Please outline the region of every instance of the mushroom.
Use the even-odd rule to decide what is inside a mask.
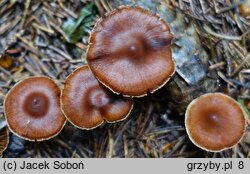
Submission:
[[[62,112],[60,108],[60,95],[61,91],[54,81],[46,77],[30,77],[16,84],[8,93],[4,101],[4,110],[8,126],[13,133],[19,136],[24,139],[32,141],[39,141],[46,140],[55,136],[61,131],[66,121],[66,119]]]
[[[119,96],[114,94],[99,83],[87,66],[84,66],[77,69],[71,74],[67,77],[64,88],[62,92],[61,101],[61,106],[64,113],[69,121],[70,122],[77,127],[83,129],[92,129],[102,124],[104,120],[111,122],[121,121],[127,117],[132,109],[133,103],[132,99]]]
[[[230,148],[237,144],[241,139],[243,135],[245,128],[245,123],[244,114],[241,108],[237,102],[233,99],[225,94],[219,93],[209,93],[199,97],[191,102],[188,107],[186,111],[185,118],[185,124],[187,133],[192,142],[197,146],[204,150],[213,152],[220,151]]]
[[[1,129],[0,130],[0,157],[2,157],[2,153],[6,150],[7,147],[9,142],[8,131],[6,127],[5,127]]]
[[[175,64],[172,58],[171,47],[171,43],[173,36],[170,31],[169,25],[157,15],[153,14],[149,11],[140,7],[134,7],[124,6],[111,12],[97,22],[91,34],[89,41],[89,46],[87,52],[87,61],[91,70],[99,81],[115,93],[124,95],[125,96],[139,97],[147,95],[148,92],[152,93],[166,84],[175,71]]]

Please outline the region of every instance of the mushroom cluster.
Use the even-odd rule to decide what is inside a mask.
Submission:
[[[58,86],[50,79],[45,77],[34,77],[23,80],[14,86],[8,93],[5,99],[4,103],[6,119],[10,130],[22,138],[32,141],[39,141],[51,138],[59,133],[62,129],[65,123],[66,119],[75,126],[82,129],[92,129],[100,125],[105,121],[110,122],[115,122],[123,120],[128,116],[133,107],[133,102],[132,97],[141,97],[154,92],[165,84],[175,72],[175,64],[172,58],[171,49],[172,36],[169,25],[157,15],[152,14],[151,12],[140,7],[131,7],[125,6],[113,11],[108,14],[97,22],[90,36],[86,59],[88,64],[77,69],[70,74],[67,78],[62,92]]]
[[[33,77],[22,81],[15,85],[8,93],[4,102],[4,109],[7,122],[10,130],[22,138],[33,141],[39,141],[51,138],[59,133],[67,120],[75,126],[81,129],[93,129],[100,125],[105,121],[110,122],[115,122],[123,120],[128,116],[133,107],[133,102],[132,97],[141,97],[153,92],[165,85],[175,72],[175,63],[172,58],[171,46],[173,37],[168,24],[158,16],[140,7],[133,7],[123,6],[109,13],[97,22],[90,36],[86,57],[88,64],[78,68],[67,77],[63,90],[61,91],[54,81],[46,77]],[[239,142],[243,135],[245,127],[245,123],[244,114],[241,108],[234,99],[221,93],[210,93],[202,96],[191,102],[186,111],[185,122],[187,133],[194,144],[203,149],[209,151],[219,151],[230,148]]]

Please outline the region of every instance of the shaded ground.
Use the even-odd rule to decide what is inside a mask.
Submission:
[[[135,99],[135,107],[129,118],[122,122],[114,124],[106,123],[91,131],[79,130],[68,123],[60,134],[56,137],[47,141],[36,143],[25,141],[10,133],[10,144],[2,156],[7,157],[249,157],[250,138],[249,125],[246,130],[246,136],[235,148],[219,153],[208,153],[195,147],[187,137],[183,123],[185,108],[192,99],[205,92],[222,91],[244,103],[245,108],[250,109],[250,92],[250,69],[249,42],[250,20],[239,15],[237,2],[225,0],[211,0],[207,1],[201,0],[184,1],[166,0],[161,1],[145,0],[134,1],[130,0],[116,1],[97,0],[90,8],[90,1],[84,0],[54,0],[41,2],[34,0],[1,0],[0,6],[0,106],[2,103],[5,95],[16,82],[29,76],[46,75],[56,79],[58,84],[62,86],[66,77],[77,67],[86,63],[85,58],[88,37],[94,22],[108,11],[120,5],[141,5],[158,13],[171,24],[172,31],[175,35],[173,47],[173,53],[177,66],[177,72],[170,83],[152,95],[139,99]],[[2,114],[3,107],[1,106],[0,110]]]

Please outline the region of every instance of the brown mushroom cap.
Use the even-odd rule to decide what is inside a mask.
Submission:
[[[149,11],[139,7],[129,7],[125,6],[111,12],[106,17],[98,21],[95,26],[90,37],[89,46],[87,53],[87,60],[90,68],[98,80],[114,92],[126,96],[135,96],[139,97],[145,95],[149,92],[153,93],[156,90],[163,86],[175,72],[175,64],[172,58],[171,47],[172,36],[169,25],[157,15],[154,15]]]
[[[185,121],[186,130],[192,142],[199,147],[205,150],[210,151],[221,151],[230,148],[236,144],[240,141],[243,135],[245,127],[245,121],[243,112],[238,104],[235,100],[228,96],[221,93],[210,93],[201,96],[191,102],[186,110]]]
[[[9,136],[8,131],[6,127],[4,129],[3,127],[0,131],[0,157],[2,157],[2,154],[6,149],[8,145],[9,141],[9,137],[8,134]]]
[[[16,84],[8,93],[5,99],[4,104],[4,109],[7,123],[11,131],[21,137],[28,140],[33,141],[40,141],[51,138],[57,135],[62,129],[66,121],[66,119],[62,112],[60,108],[60,96],[61,92],[60,88],[56,85],[54,81],[46,77],[31,77]]]
[[[62,109],[69,121],[74,125],[79,128],[84,129],[92,129],[102,124],[105,119],[109,122],[113,122],[122,120],[126,118],[132,109],[133,103],[131,98],[127,98],[115,95],[110,91],[101,85],[93,75],[88,66],[84,66],[77,69],[67,78],[62,94],[61,101],[62,105]]]

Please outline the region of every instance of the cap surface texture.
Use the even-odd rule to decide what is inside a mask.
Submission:
[[[210,93],[201,96],[191,102],[188,107],[186,112],[185,121],[186,129],[189,136],[192,142],[199,147],[208,151],[219,151],[230,148],[239,142],[243,135],[245,128],[245,120],[243,112],[238,104],[235,100],[228,96],[221,93]]]
[[[175,72],[175,64],[172,58],[171,47],[171,43],[173,36],[170,31],[169,25],[157,15],[154,15],[149,11],[139,7],[129,7],[125,6],[113,11],[109,13],[102,19],[98,21],[93,30],[89,40],[89,45],[87,53],[87,60],[90,68],[98,80],[114,92],[126,96],[134,96],[138,97],[146,95],[150,92],[153,92],[164,85]]]
[[[62,109],[69,121],[74,125],[80,128],[85,129],[92,129],[98,126],[105,120],[112,122],[121,120],[125,118],[129,113],[132,108],[133,103],[131,98],[127,98],[119,96],[114,94],[99,83],[87,66],[84,66],[77,69],[71,74],[70,74],[66,80],[65,86],[62,93],[61,104],[62,102]]]
[[[15,85],[8,93],[5,99],[4,106],[5,113],[7,122],[9,127],[11,131],[23,138],[28,140],[35,141],[40,141],[51,138],[59,133],[63,127],[65,123],[66,119],[60,108],[60,97],[61,91],[59,87],[54,83],[54,81],[46,77],[31,77],[20,82]]]

